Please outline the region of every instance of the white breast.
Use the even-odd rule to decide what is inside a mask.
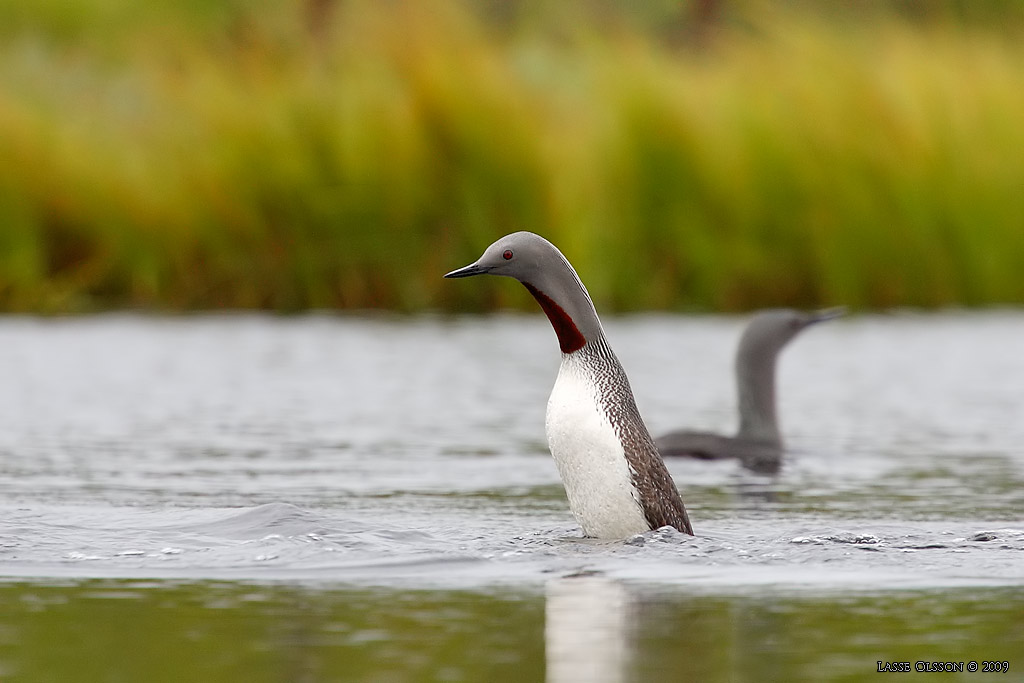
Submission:
[[[619,437],[598,404],[596,387],[590,373],[576,353],[564,357],[547,406],[546,429],[550,449],[564,485],[571,510],[587,537],[618,539],[650,530],[643,513]]]

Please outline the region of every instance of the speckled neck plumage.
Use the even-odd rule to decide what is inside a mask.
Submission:
[[[590,370],[597,392],[599,405],[619,438],[639,497],[639,503],[651,530],[669,525],[687,534],[693,534],[687,512],[671,477],[637,409],[628,379],[619,361],[603,336],[591,341],[575,352]]]

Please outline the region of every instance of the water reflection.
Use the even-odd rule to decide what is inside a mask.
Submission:
[[[759,600],[726,599],[667,594],[627,584],[601,574],[579,574],[549,581],[546,586],[545,625],[547,683],[574,683],[580,681],[615,683],[632,680],[669,680],[683,674],[685,680],[786,680],[786,661],[792,658],[785,650],[786,619],[775,609],[766,609]]]
[[[996,658],[1012,658],[1022,634],[1018,616],[1024,592],[1017,588],[977,591],[915,592],[837,596],[769,597],[763,593],[731,596],[703,596],[665,591],[661,588],[621,582],[606,576],[590,574],[556,579],[546,583],[545,630],[547,682],[596,681],[608,683],[637,680],[829,680],[843,677],[862,678],[875,672],[876,660],[972,660],[983,651]]]
[[[567,683],[579,681],[591,681],[597,683],[616,683],[626,680],[633,651],[631,640],[633,598],[622,583],[600,575],[577,575],[549,581],[546,587],[545,620],[546,669],[548,683]]]
[[[738,504],[745,509],[767,509],[779,501],[781,486],[780,479],[776,476],[758,476],[742,473],[733,481],[733,491]]]
[[[593,575],[552,580],[539,592],[415,590],[305,585],[96,581],[57,585],[0,582],[0,677],[4,681],[166,681],[271,683],[330,680],[418,681],[429,680],[474,681],[552,681],[700,680],[712,683],[741,680],[861,680],[875,673],[876,661],[993,659],[1018,664],[1024,591],[1018,588],[809,595],[759,591],[733,595],[703,595]]]

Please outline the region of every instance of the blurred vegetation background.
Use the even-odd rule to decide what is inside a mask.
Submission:
[[[1024,3],[1014,0],[629,1],[457,0],[0,0],[0,311],[74,312],[126,307],[157,310],[359,308],[475,310],[532,304],[519,286],[464,286],[440,279],[443,272],[470,262],[500,234],[525,228],[548,236],[573,261],[601,309],[742,310],[771,305],[879,307],[1024,304]]]

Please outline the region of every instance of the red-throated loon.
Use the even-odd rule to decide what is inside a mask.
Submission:
[[[683,502],[648,430],[640,416],[625,373],[609,345],[590,296],[572,266],[552,243],[531,232],[518,232],[505,236],[490,245],[476,262],[444,275],[449,279],[483,274],[502,275],[518,279],[536,299],[554,327],[562,353],[561,366],[547,405],[546,428],[548,443],[562,480],[573,515],[588,537],[618,539],[669,525],[689,535],[693,533]]]
[[[740,421],[738,433],[734,436],[686,430],[674,431],[658,438],[656,442],[661,453],[666,456],[687,456],[702,459],[738,458],[746,468],[763,473],[776,473],[781,465],[783,445],[777,419],[775,381],[778,354],[797,334],[811,325],[836,318],[846,312],[840,307],[808,313],[785,309],[760,312],[752,318],[741,337],[735,359],[735,370]]]

